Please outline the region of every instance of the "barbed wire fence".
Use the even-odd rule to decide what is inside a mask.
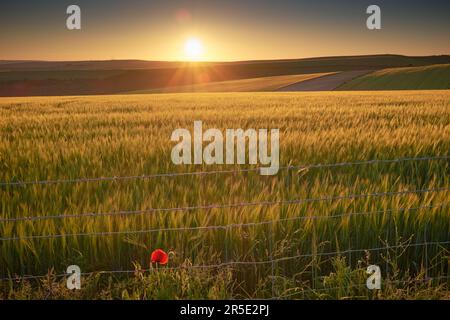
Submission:
[[[275,294],[275,267],[277,263],[303,258],[317,259],[319,257],[348,255],[351,261],[352,254],[387,251],[396,249],[413,248],[423,248],[426,262],[425,275],[425,280],[395,281],[387,280],[389,284],[449,280],[449,275],[429,278],[427,266],[429,262],[428,251],[429,246],[438,246],[448,251],[450,247],[450,238],[443,241],[434,241],[428,238],[427,227],[424,228],[423,241],[391,246],[386,240],[386,246],[367,248],[352,248],[349,242],[347,249],[327,252],[313,252],[275,258],[273,255],[274,245],[272,236],[269,242],[270,259],[258,261],[237,261],[229,260],[228,248],[225,247],[225,262],[195,265],[195,264],[167,267],[159,270],[217,269],[241,266],[247,266],[269,265],[271,270],[272,286],[272,299],[281,299],[301,296],[309,292],[316,292],[343,289],[340,287],[317,288],[314,284],[312,288],[299,290],[293,289],[288,294]],[[316,198],[305,198],[203,205],[163,208],[149,208],[141,210],[127,210],[108,212],[90,212],[52,215],[39,214],[31,216],[1,217],[0,223],[17,223],[25,221],[35,221],[108,217],[145,215],[166,212],[178,212],[201,211],[250,207],[266,207],[292,205],[306,203],[337,201],[349,199],[378,198],[406,195],[448,192],[450,187],[420,189],[358,194],[338,195]],[[234,228],[268,226],[272,227],[277,224],[301,220],[313,221],[325,219],[341,219],[355,216],[390,215],[394,213],[415,211],[440,208],[446,211],[450,203],[440,203],[413,207],[361,212],[347,212],[339,214],[319,215],[312,214],[253,222],[189,227],[169,227],[146,229],[97,232],[82,232],[17,236],[8,236],[0,235],[0,243],[82,237],[101,237],[157,233],[170,231],[181,232],[222,230],[227,233]],[[35,185],[49,185],[106,182],[161,178],[216,175],[225,174],[236,174],[259,171],[260,167],[243,169],[206,171],[106,177],[44,180],[10,181],[0,182],[0,188],[24,188]],[[281,170],[294,170],[347,167],[392,163],[449,160],[450,156],[431,156],[429,157],[416,157],[333,163],[327,163],[280,167]],[[6,277],[0,278],[0,282],[9,281],[38,280],[50,277],[59,278],[65,278],[69,274],[63,273],[40,275],[10,275]],[[105,270],[85,272],[81,276],[89,276],[97,274],[134,274],[138,272],[155,272],[153,268],[145,269]],[[365,284],[350,284],[346,289],[359,288],[364,288]],[[316,272],[313,266],[312,273]]]
[[[115,176],[105,177],[65,179],[43,180],[13,181],[4,181],[0,182],[0,186],[8,186],[12,187],[36,185],[66,184],[111,181],[116,181],[159,178],[191,176],[200,176],[226,174],[233,174],[249,172],[258,172],[262,167],[254,167],[252,168],[221,170],[199,171],[190,172],[168,173],[150,174],[123,176]],[[332,168],[358,166],[380,164],[388,164],[414,161],[415,162],[422,161],[445,160],[449,160],[450,156],[446,155],[444,156],[412,157],[407,157],[392,159],[375,159],[363,161],[357,161],[333,163],[325,163],[302,165],[296,165],[280,166],[278,170],[300,170],[309,169]]]

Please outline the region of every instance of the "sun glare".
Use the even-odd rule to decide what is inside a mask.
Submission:
[[[184,48],[184,52],[187,59],[193,61],[198,60],[202,57],[203,51],[203,45],[201,41],[197,38],[190,38],[186,40]]]

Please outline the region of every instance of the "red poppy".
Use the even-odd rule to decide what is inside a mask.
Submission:
[[[156,263],[162,265],[164,265],[168,263],[169,257],[167,253],[161,249],[155,249],[151,254],[151,263]]]

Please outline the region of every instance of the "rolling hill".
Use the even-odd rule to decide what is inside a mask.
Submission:
[[[450,63],[450,55],[416,57],[388,54],[382,55],[340,56],[293,59],[265,60],[221,62],[201,62],[189,63],[178,61],[157,61],[135,60],[130,59],[126,60],[101,60],[79,61],[53,61],[13,60],[0,60],[0,71],[58,71],[89,70],[125,70],[171,68],[177,68],[185,66],[186,64],[205,67],[222,66],[248,66],[257,67],[270,65],[274,66],[289,67],[295,66],[304,68],[334,66],[339,65],[345,67],[353,66],[368,67],[378,68],[384,66],[398,67],[403,66],[415,66],[435,64]]]
[[[442,89],[450,89],[450,64],[444,64],[442,65],[435,65],[418,67],[398,68],[392,68],[376,71],[366,75],[359,77],[348,82],[339,87],[338,90],[411,90]]]
[[[388,68],[421,66],[450,63],[450,56],[411,57],[396,55],[371,55],[364,56],[329,57],[283,60],[220,62],[199,62],[195,63],[133,60],[87,61],[0,61],[0,96],[29,96],[110,94],[133,91],[158,89],[226,81],[288,75],[325,73],[360,70],[379,70]]]
[[[332,74],[334,73],[319,73],[315,74],[288,75],[256,78],[206,83],[182,86],[177,86],[165,88],[138,91],[126,92],[131,94],[140,93],[166,93],[189,92],[252,92],[271,91],[275,91],[295,83],[299,83],[308,80],[319,78],[326,75]]]

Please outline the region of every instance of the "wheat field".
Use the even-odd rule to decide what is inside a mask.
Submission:
[[[274,93],[215,93],[13,98],[0,98],[0,181],[5,182],[128,176],[220,170],[233,170],[237,172],[206,175],[178,176],[83,182],[0,186],[0,262],[0,298],[34,298],[142,299],[311,298],[448,298],[450,237],[449,192],[449,158],[282,170],[275,176],[261,176],[255,172],[238,172],[249,166],[217,165],[174,165],[171,161],[171,132],[179,127],[193,130],[193,120],[202,120],[204,128],[280,128],[280,165],[328,164],[371,160],[448,156],[450,147],[450,91]],[[12,221],[13,218],[145,210],[149,208],[171,208],[246,203],[274,202],[294,199],[319,199],[323,200],[273,205],[256,204],[233,207],[154,211],[147,213],[70,217]],[[65,288],[65,279],[57,276],[76,263],[86,274],[80,291],[72,292]],[[366,267],[371,264],[380,265],[384,286],[377,292],[365,288]],[[158,247],[170,252],[169,265],[149,268],[150,252]],[[19,275],[48,275],[38,279],[19,279]],[[97,273],[108,270],[136,270],[129,273]],[[60,235],[47,238],[25,238],[37,235]],[[406,190],[435,190],[397,194]],[[374,196],[345,197],[370,194]],[[128,231],[153,230],[138,233]]]

